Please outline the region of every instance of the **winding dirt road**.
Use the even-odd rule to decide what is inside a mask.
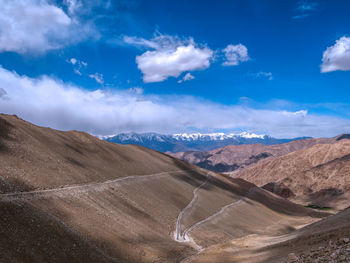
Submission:
[[[182,236],[181,233],[181,221],[184,214],[187,210],[191,208],[196,201],[198,197],[197,194],[198,190],[199,190],[206,184],[207,184],[210,178],[210,171],[207,175],[207,179],[200,185],[196,188],[194,189],[193,194],[193,198],[189,204],[180,212],[178,218],[177,217],[176,230],[176,240],[179,241],[185,241],[186,239],[184,233]],[[181,238],[180,236],[181,234]]]
[[[190,208],[191,208],[197,199],[197,192],[208,182],[209,178],[209,174],[208,172],[208,177],[206,181],[196,188],[193,190],[194,196],[192,200],[180,213],[177,220],[176,231],[176,240],[180,242],[184,242],[191,239],[188,235],[189,233],[190,232],[202,224],[211,220],[217,216],[221,214],[227,209],[233,206],[235,206],[243,202],[247,199],[251,192],[258,188],[259,187],[254,187],[250,189],[249,190],[242,198],[223,207],[217,212],[202,220],[190,226],[183,231],[182,235],[180,235],[181,233],[180,228],[181,220],[185,212]],[[195,243],[193,240],[192,241]]]
[[[53,196],[51,195],[56,195],[60,196],[68,193],[73,194],[82,193],[94,188],[94,190],[98,189],[102,190],[109,185],[115,183],[133,181],[138,180],[146,180],[152,177],[159,177],[168,176],[174,173],[185,172],[191,170],[177,170],[173,171],[170,171],[152,174],[144,175],[135,175],[118,178],[113,180],[109,180],[104,182],[92,183],[87,184],[70,186],[50,189],[29,191],[25,192],[17,192],[2,194],[0,194],[0,201],[12,201],[22,199],[27,199],[40,198],[48,195]]]

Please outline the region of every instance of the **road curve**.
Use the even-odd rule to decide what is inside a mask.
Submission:
[[[181,221],[184,214],[187,210],[191,208],[196,201],[198,197],[197,194],[198,190],[204,186],[206,184],[207,184],[210,178],[210,171],[207,175],[207,179],[204,182],[194,189],[193,194],[193,198],[189,204],[180,212],[177,219],[176,228],[176,240],[179,241],[185,241],[184,235],[181,236],[182,239],[180,239],[181,231]]]
[[[238,200],[223,207],[217,212],[204,219],[185,229],[182,236],[183,240],[187,240],[185,239],[188,238],[187,234],[200,225],[206,222],[223,213],[227,208],[238,205],[246,199],[248,198],[249,194],[257,188],[259,187],[252,187],[247,193],[245,196]]]

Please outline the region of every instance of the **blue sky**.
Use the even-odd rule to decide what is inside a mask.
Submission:
[[[183,1],[92,1],[72,0],[58,1],[42,0],[12,1],[0,0],[0,4],[5,7],[0,11],[0,70],[0,112],[15,114],[37,124],[65,130],[76,129],[102,135],[132,131],[140,132],[153,131],[166,133],[199,131],[204,132],[222,131],[227,132],[249,131],[259,133],[267,133],[278,137],[309,136],[332,136],[350,131],[349,83],[350,79],[350,1]]]

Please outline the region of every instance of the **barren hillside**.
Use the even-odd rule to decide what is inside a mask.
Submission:
[[[216,149],[208,152],[194,151],[174,153],[167,152],[167,154],[186,161],[187,162],[191,163],[203,168],[218,172],[229,172],[236,171],[257,163],[262,160],[278,157],[298,150],[305,149],[314,145],[334,142],[336,140],[332,138],[320,138],[318,139],[311,139],[297,140],[287,143],[267,146],[267,145],[258,144],[244,145],[234,145]]]
[[[284,185],[292,191],[296,196],[294,200],[304,204],[314,204],[320,206],[327,206],[339,208],[344,208],[349,205],[350,197],[349,193],[350,187],[350,140],[339,136],[335,143],[315,145],[306,149],[297,151],[277,158],[263,161],[255,165],[238,172],[231,173],[232,176],[242,178],[261,186],[271,182]]]
[[[101,141],[87,134],[74,131],[65,132],[34,126],[14,116],[0,115],[0,175],[1,181],[0,208],[0,262],[179,262],[183,260],[190,260],[214,245],[218,245],[248,237],[252,235],[273,237],[287,234],[302,225],[319,220],[327,214],[314,211],[292,203],[241,179],[237,179],[200,169],[163,154],[137,146],[123,146]],[[232,246],[233,251],[240,246]]]

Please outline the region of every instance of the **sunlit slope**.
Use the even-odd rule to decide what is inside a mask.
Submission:
[[[74,131],[64,132],[36,126],[20,119],[15,116],[5,115],[0,115],[0,170],[1,178],[0,191],[5,192],[18,191],[32,189],[42,189],[55,188],[67,185],[100,182],[130,175],[140,175],[186,169],[186,164],[163,154],[141,147],[129,145],[127,146],[109,143],[98,139],[88,134]]]
[[[339,208],[344,208],[348,206],[350,198],[349,194],[350,186],[350,139],[341,139],[334,143],[326,144],[318,144],[306,149],[297,151],[277,158],[260,162],[256,165],[243,170],[233,175],[250,181],[260,186],[270,182],[282,183],[292,190],[296,196],[296,200],[305,204],[313,203],[322,206],[329,206]]]
[[[213,243],[220,244],[253,234],[260,235],[264,234],[277,235],[288,233],[297,226],[314,220],[323,215],[292,203],[263,190],[241,179],[236,179],[197,168],[157,152],[136,146],[122,146],[101,141],[85,133],[73,132],[62,132],[35,126],[15,117],[2,115],[1,119],[0,150],[2,190],[0,197],[0,242],[1,262],[178,262],[189,259],[201,252],[206,251]]]

